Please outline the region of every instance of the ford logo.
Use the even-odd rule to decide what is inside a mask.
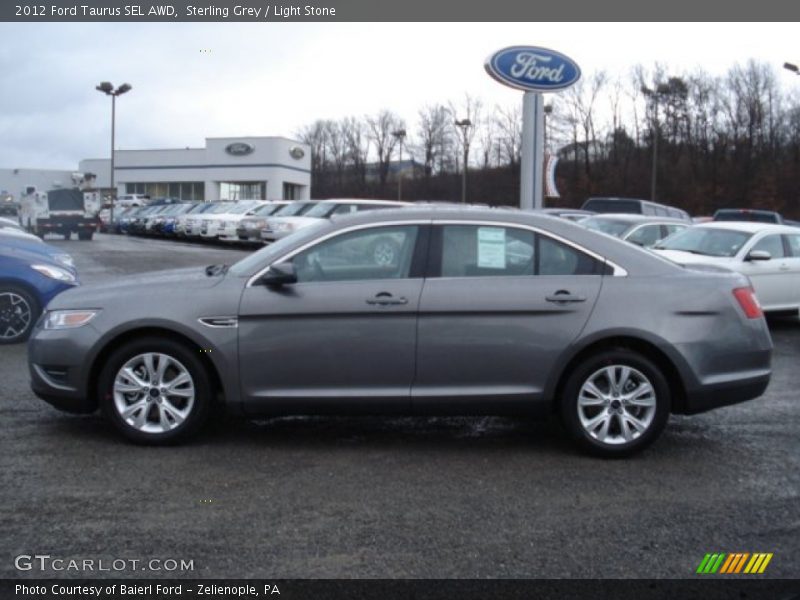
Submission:
[[[528,46],[513,46],[498,51],[487,59],[484,66],[489,75],[501,83],[519,90],[541,92],[551,92],[565,89],[577,82],[582,74],[576,63],[565,55],[545,48]]]
[[[305,152],[300,146],[294,146],[289,149],[289,153],[291,157],[298,160],[304,158]]]
[[[229,154],[235,156],[243,156],[251,154],[255,149],[253,145],[248,143],[240,142],[236,142],[230,144],[226,146],[225,151]]]

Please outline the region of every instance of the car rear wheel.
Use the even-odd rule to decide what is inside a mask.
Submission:
[[[624,349],[604,351],[591,356],[576,368],[568,378],[561,401],[561,417],[570,435],[585,450],[598,456],[611,457],[628,456],[642,450],[657,439],[667,422],[671,402],[669,386],[661,370],[651,361],[638,353]]]
[[[25,290],[16,286],[11,286],[0,284],[0,344],[10,344],[22,342],[28,339],[41,311],[40,306],[35,297]]]
[[[204,365],[192,350],[180,343],[160,338],[146,338],[128,342],[113,353],[102,369],[99,379],[99,402],[105,415],[125,437],[137,443],[150,444],[165,444],[179,442],[196,433],[207,422],[212,395],[212,386]]]

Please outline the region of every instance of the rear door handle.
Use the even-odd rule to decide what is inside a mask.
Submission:
[[[381,293],[372,298],[366,300],[366,303],[370,305],[386,306],[393,305],[404,305],[408,303],[407,298],[403,297],[395,298],[387,293]]]
[[[586,297],[573,295],[566,291],[560,290],[553,294],[545,297],[546,301],[554,303],[576,303],[585,302],[587,298]]]

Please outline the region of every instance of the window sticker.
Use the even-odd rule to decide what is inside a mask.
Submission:
[[[478,268],[501,269],[506,269],[506,232],[504,228],[492,227],[478,227]]]

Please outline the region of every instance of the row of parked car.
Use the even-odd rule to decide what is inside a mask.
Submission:
[[[116,232],[137,235],[149,235],[235,243],[268,243],[284,237],[297,230],[333,216],[378,209],[403,206],[409,203],[381,200],[349,199],[316,201],[271,201],[251,200],[192,203],[161,202],[139,207],[130,207],[115,214],[113,222],[104,222],[104,229]]]

